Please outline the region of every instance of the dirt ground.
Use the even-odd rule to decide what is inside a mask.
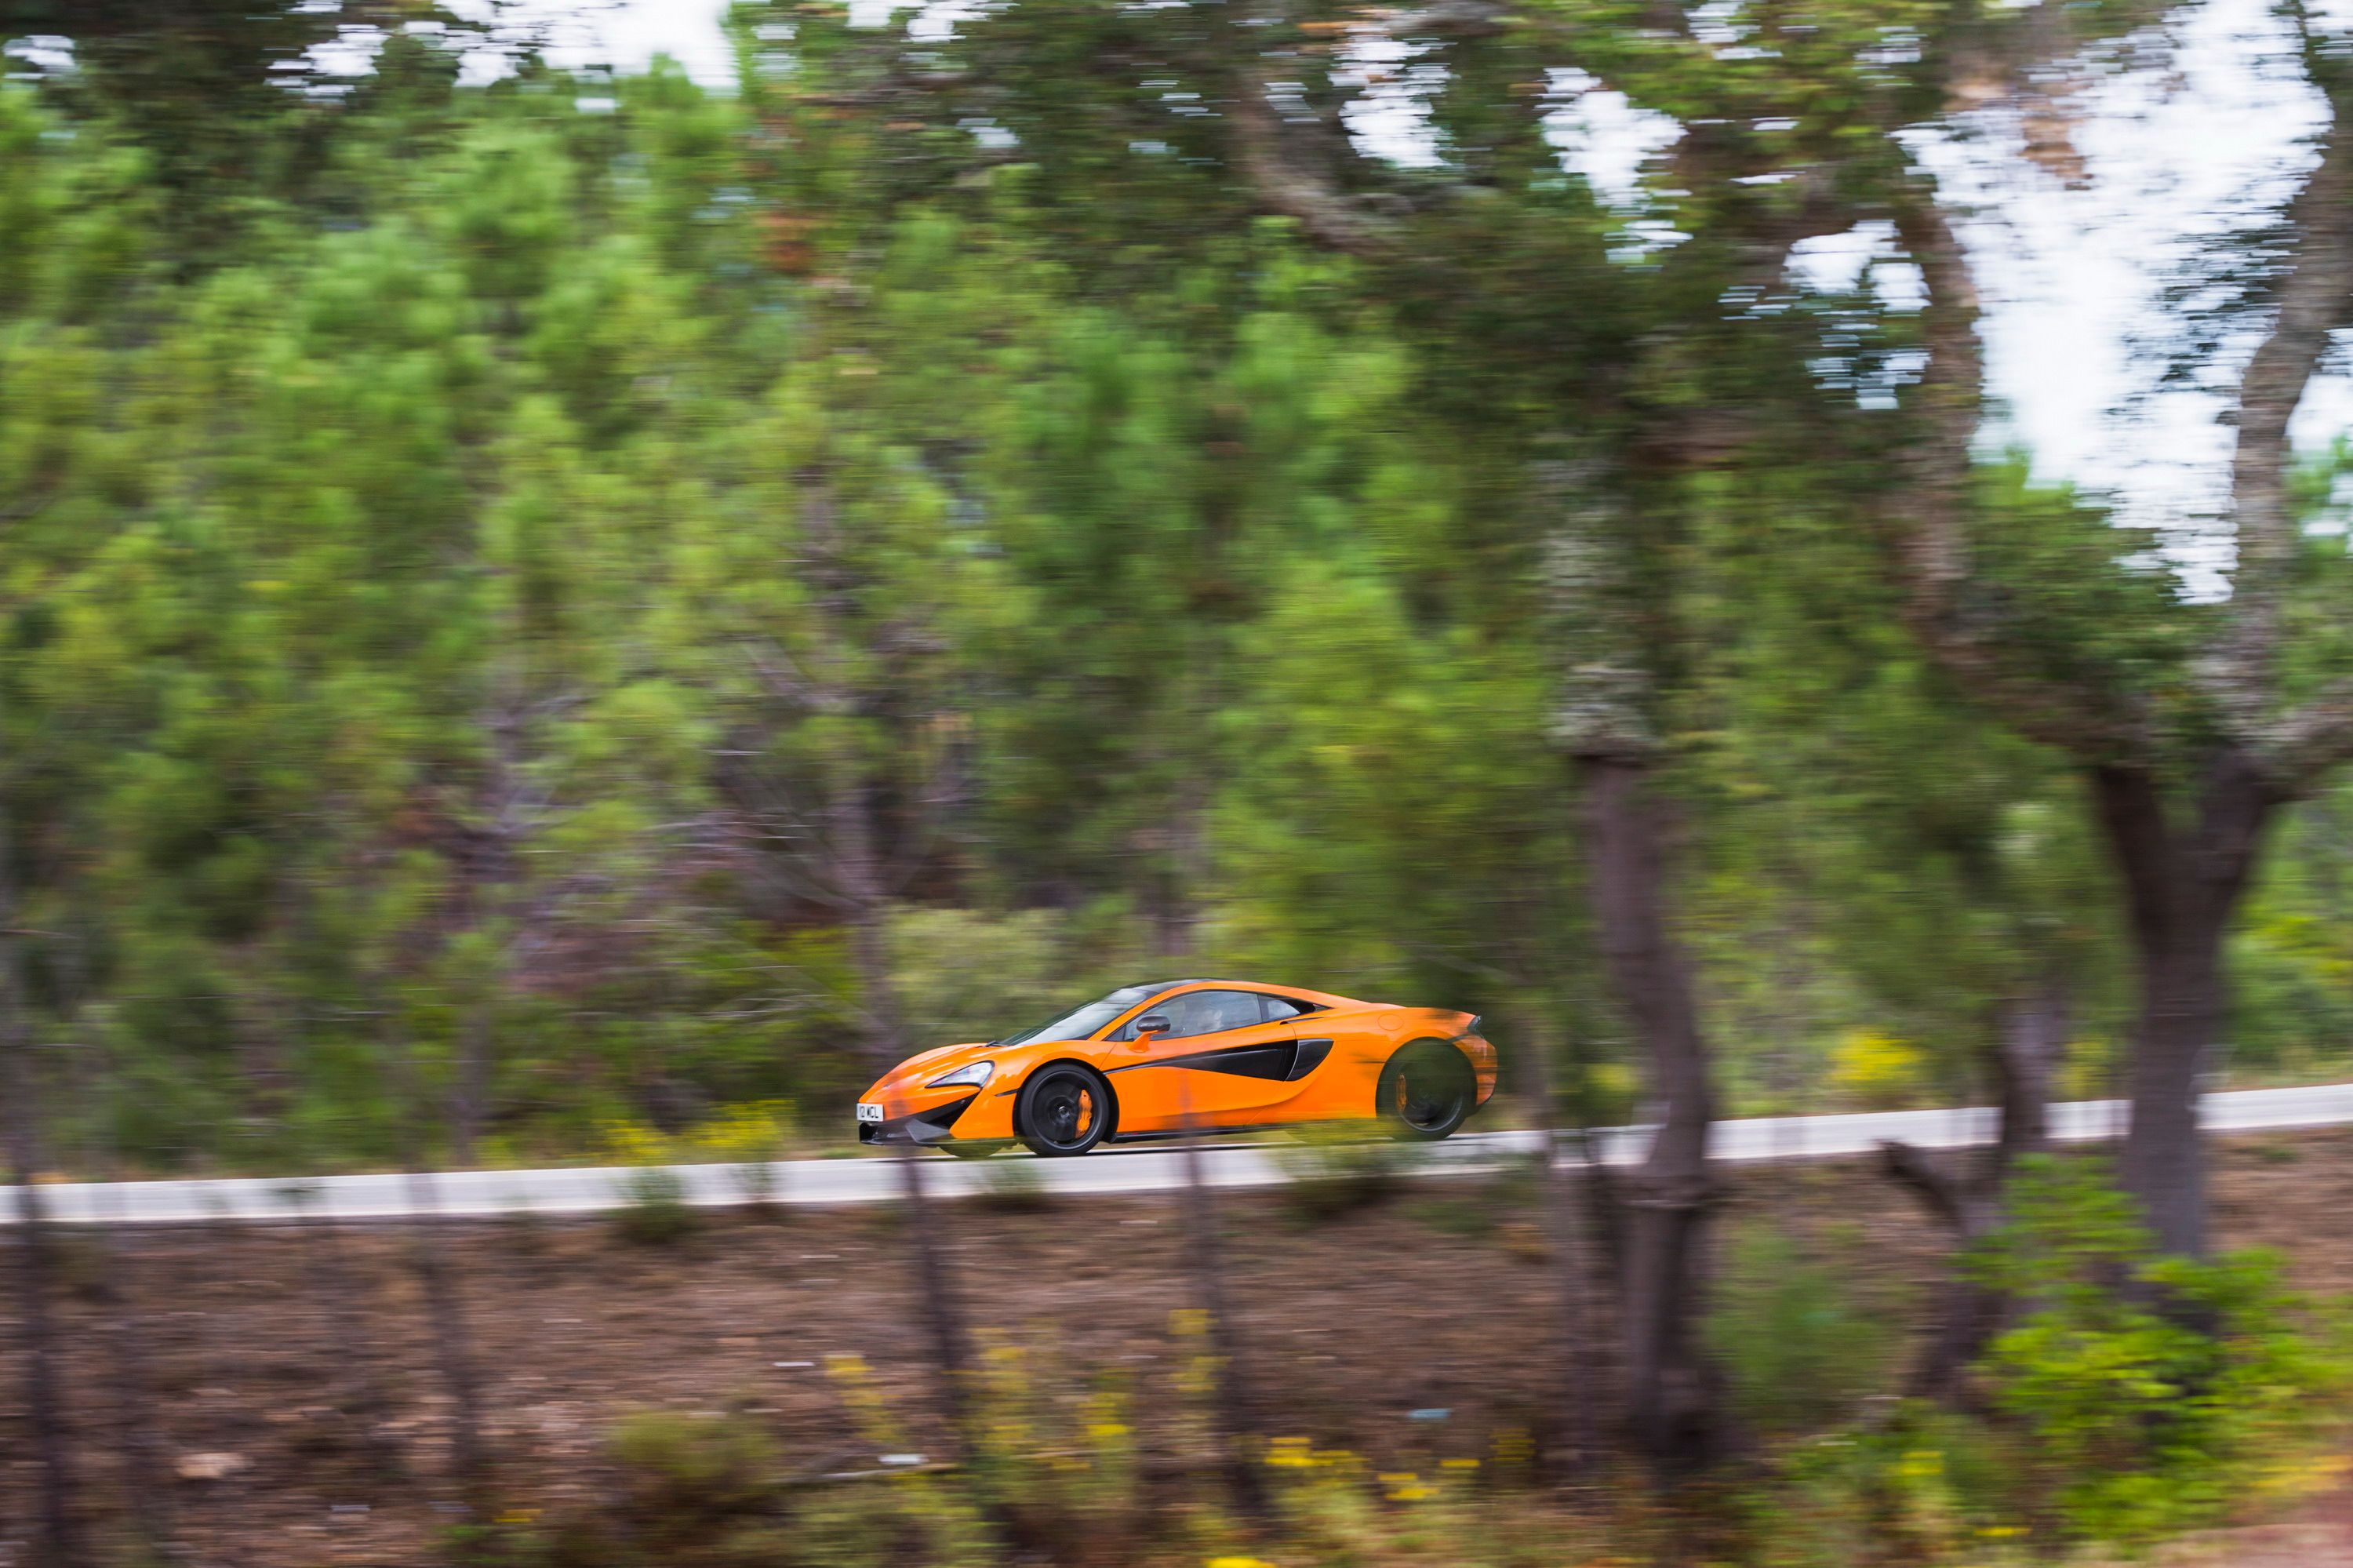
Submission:
[[[450,1430],[405,1231],[355,1226],[332,1241],[297,1228],[148,1229],[117,1235],[111,1266],[87,1239],[69,1240],[62,1314],[69,1349],[66,1385],[86,1488],[109,1509],[124,1414],[112,1393],[127,1299],[149,1351],[180,1526],[197,1563],[263,1568],[426,1562],[452,1510],[442,1479]],[[448,1225],[443,1245],[472,1322],[503,1497],[556,1510],[607,1483],[604,1437],[614,1418],[633,1408],[745,1412],[771,1427],[791,1465],[815,1472],[872,1468],[880,1460],[824,1365],[829,1356],[862,1357],[919,1451],[940,1440],[923,1419],[924,1367],[898,1221],[886,1210],[719,1214],[678,1245],[630,1244],[608,1222],[498,1221]],[[1402,1467],[1489,1452],[1498,1433],[1525,1425],[1545,1398],[1557,1308],[1527,1183],[1459,1178],[1416,1182],[1375,1206],[1311,1223],[1277,1194],[1228,1195],[1231,1299],[1243,1304],[1254,1378],[1276,1429]],[[1189,1352],[1171,1324],[1187,1301],[1176,1195],[1065,1202],[1034,1213],[957,1204],[947,1224],[974,1323],[995,1342],[1025,1346],[1029,1373],[1067,1388],[1123,1372],[1142,1413],[1184,1404],[1173,1385]],[[2217,1229],[2223,1245],[2278,1247],[2301,1287],[2353,1291],[2353,1130],[2238,1139],[2218,1150]],[[1731,1224],[1769,1224],[1893,1282],[1935,1279],[1943,1245],[1912,1203],[1861,1161],[1739,1171]],[[26,1563],[36,1467],[26,1427],[15,1280],[9,1279],[0,1345],[0,1568]],[[2342,1510],[2327,1510],[2201,1562],[2353,1563]],[[340,1410],[371,1370],[388,1397],[383,1427],[409,1478],[384,1480]],[[351,1283],[342,1317],[329,1306],[338,1257]]]

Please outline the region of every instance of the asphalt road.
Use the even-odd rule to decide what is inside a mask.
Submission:
[[[284,1220],[306,1212],[354,1219],[396,1218],[417,1213],[420,1196],[447,1215],[596,1213],[626,1205],[643,1171],[626,1167],[445,1172],[418,1180],[395,1173],[331,1176],[299,1181],[265,1178],[43,1184],[47,1216],[64,1222],[164,1224]],[[1964,1148],[1989,1140],[1996,1114],[1987,1107],[1936,1110],[1734,1120],[1716,1124],[1711,1147],[1715,1158],[1735,1162],[1831,1157],[1869,1151],[1887,1139],[1934,1148]],[[776,1162],[765,1166],[691,1165],[670,1167],[688,1203],[721,1206],[749,1202],[765,1171],[771,1201],[797,1206],[890,1202],[900,1191],[894,1157],[846,1150],[843,1158]],[[967,1195],[1002,1178],[996,1172],[1018,1161],[1053,1194],[1097,1194],[1161,1191],[1182,1184],[1181,1154],[1168,1146],[1146,1144],[1051,1161],[1008,1154],[980,1163],[923,1156],[929,1190],[945,1196]],[[2353,1125],[2353,1084],[2211,1094],[2203,1105],[2206,1127],[2221,1133]],[[1409,1152],[1434,1173],[1490,1170],[1505,1156],[1536,1148],[1534,1133],[1467,1134]],[[1207,1154],[1207,1173],[1220,1187],[1280,1184],[1293,1175],[1277,1149],[1263,1143],[1214,1143]],[[2052,1107],[2053,1134],[2063,1142],[2113,1138],[2126,1124],[2122,1101],[2059,1103]],[[1635,1163],[1646,1150],[1650,1129],[1626,1127],[1597,1135],[1600,1158],[1616,1166]],[[0,1226],[19,1222],[18,1190],[0,1187]]]

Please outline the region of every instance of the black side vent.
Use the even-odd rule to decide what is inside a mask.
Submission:
[[[1335,1043],[1330,1039],[1303,1039],[1296,1042],[1296,1054],[1285,1076],[1292,1081],[1302,1079],[1319,1067],[1328,1055]]]

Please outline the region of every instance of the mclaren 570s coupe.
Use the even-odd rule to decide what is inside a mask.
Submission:
[[[1378,1121],[1401,1139],[1435,1139],[1451,1135],[1494,1090],[1497,1059],[1474,1014],[1370,1002],[1296,988],[1219,980],[1190,980],[1124,987],[1029,1030],[991,1042],[944,1046],[911,1056],[868,1089],[856,1107],[860,1142],[934,1147],[955,1156],[987,1157],[1019,1141],[1039,1156],[1081,1155],[1108,1141],[1347,1120]]]

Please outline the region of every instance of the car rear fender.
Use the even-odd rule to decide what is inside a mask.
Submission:
[[[1396,1009],[1390,1044],[1394,1050],[1419,1038],[1448,1041],[1463,1053],[1473,1069],[1477,1091],[1475,1104],[1483,1106],[1493,1096],[1498,1081],[1498,1056],[1493,1045],[1481,1033],[1482,1017],[1449,1009]]]

